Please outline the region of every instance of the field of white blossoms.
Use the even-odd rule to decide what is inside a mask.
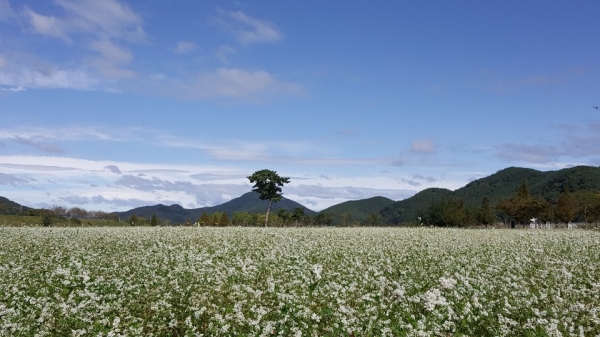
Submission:
[[[0,336],[387,336],[600,336],[600,233],[581,230],[484,230],[408,228],[231,228],[0,228]]]

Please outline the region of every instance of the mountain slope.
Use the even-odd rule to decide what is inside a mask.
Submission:
[[[579,166],[555,171],[541,172],[533,169],[512,167],[501,170],[494,174],[474,181],[455,191],[436,189],[430,189],[422,191],[411,198],[396,202],[382,209],[380,215],[384,223],[394,224],[413,223],[418,221],[417,217],[419,212],[426,209],[432,203],[451,197],[462,199],[468,207],[478,208],[483,198],[487,196],[492,206],[503,200],[507,199],[513,196],[521,184],[526,180],[532,195],[540,196],[551,202],[555,203],[564,186],[568,186],[571,191],[585,190],[600,191],[600,167]]]
[[[351,223],[356,221],[361,223],[364,222],[371,213],[378,214],[381,209],[395,202],[394,201],[384,197],[379,196],[371,198],[345,202],[332,206],[321,211],[318,213],[326,213],[332,215],[334,225],[340,224],[344,222]]]
[[[193,222],[199,219],[203,212],[210,214],[217,212],[225,212],[231,218],[234,212],[243,211],[254,213],[261,213],[266,212],[268,205],[268,200],[260,200],[257,193],[253,192],[248,192],[239,197],[219,205],[194,209],[186,209],[179,205],[166,206],[161,204],[152,206],[139,207],[128,211],[119,213],[120,219],[127,219],[133,214],[149,219],[154,214],[161,219],[166,219],[174,223],[182,223],[188,220]],[[306,215],[313,215],[315,212],[294,201],[284,198],[282,198],[279,202],[272,204],[271,212],[281,209],[292,211],[297,207],[303,208]]]
[[[0,196],[0,214],[16,214],[20,212],[21,211],[27,211],[31,209],[31,208],[24,206],[23,206],[4,197]]]

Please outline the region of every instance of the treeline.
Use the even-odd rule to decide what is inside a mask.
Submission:
[[[15,215],[39,217],[41,218],[41,225],[46,226],[51,226],[57,223],[67,223],[71,225],[81,225],[83,221],[88,220],[120,221],[117,213],[109,213],[101,211],[89,211],[79,207],[67,208],[60,206],[56,206],[49,209],[33,209],[29,208],[21,212],[16,213],[12,212],[6,215]]]
[[[183,223],[172,223],[168,220],[158,218],[154,213],[150,219],[133,214],[128,220],[129,226],[168,226],[172,225],[195,226],[205,226],[222,227],[231,226],[254,227],[261,227],[265,225],[265,221],[266,213],[262,212],[257,213],[244,211],[234,211],[230,218],[226,212],[215,212],[211,213],[203,212],[201,216],[196,220],[188,219]],[[323,213],[312,216],[305,214],[304,209],[300,207],[297,207],[292,210],[282,209],[278,209],[277,212],[271,213],[268,220],[268,226],[272,227],[329,226],[333,225],[333,216],[327,213]]]
[[[531,195],[527,182],[523,182],[515,194],[509,198],[501,200],[494,205],[491,204],[490,199],[486,196],[482,199],[479,207],[468,206],[463,199],[455,197],[450,197],[430,203],[429,207],[419,210],[417,220],[420,224],[444,227],[455,227],[475,225],[490,225],[500,222],[513,227],[518,224],[524,225],[529,223],[534,218],[539,222],[563,223],[580,222],[590,224],[600,220],[600,194],[596,192],[585,190],[570,192],[568,185],[564,186],[554,202],[539,196]]]

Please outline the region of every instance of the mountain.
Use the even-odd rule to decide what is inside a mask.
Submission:
[[[330,214],[333,218],[333,225],[341,224],[345,222],[350,223],[356,222],[363,223],[371,213],[378,214],[381,209],[389,205],[394,203],[394,201],[384,197],[379,196],[371,198],[344,202],[325,209],[319,212],[321,214]]]
[[[452,191],[445,189],[432,188],[421,191],[412,197],[389,205],[381,209],[379,214],[383,223],[394,224],[415,223],[419,212],[426,209],[433,203],[452,197],[462,199],[468,207],[477,208],[485,196],[489,197],[490,203],[493,207],[500,201],[512,197],[523,182],[527,182],[532,195],[539,196],[554,204],[565,185],[572,192],[583,190],[600,191],[600,167],[584,166],[578,166],[561,170],[544,172],[526,168],[511,167],[501,170],[494,174],[471,182],[462,188]]]
[[[193,222],[199,219],[203,212],[209,214],[217,212],[225,212],[231,218],[234,212],[243,211],[254,213],[261,213],[266,212],[268,205],[268,201],[259,199],[258,193],[252,192],[248,192],[239,197],[219,205],[215,206],[192,209],[186,209],[181,206],[176,204],[169,206],[159,204],[159,205],[140,207],[124,212],[118,212],[121,219],[127,219],[134,214],[149,219],[155,214],[159,219],[166,219],[174,223],[182,223],[187,221],[188,219]],[[313,215],[317,213],[292,200],[283,197],[279,202],[273,204],[271,208],[272,212],[282,209],[292,211],[297,207],[303,208],[305,215]]]
[[[16,214],[22,211],[27,211],[31,209],[31,208],[24,206],[23,206],[4,197],[0,196],[0,214]]]

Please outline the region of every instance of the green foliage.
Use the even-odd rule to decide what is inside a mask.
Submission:
[[[211,223],[211,219],[207,213],[208,212],[203,212],[200,218],[199,218],[197,222],[201,225],[199,226],[209,226],[213,223]]]
[[[290,177],[281,177],[274,171],[264,169],[254,172],[252,175],[247,177],[251,183],[255,184],[252,189],[252,191],[258,193],[261,200],[268,200],[271,202],[278,202],[283,197],[282,188],[285,184],[290,182]]]
[[[153,214],[150,221],[150,226],[158,226],[158,220],[155,214]]]
[[[551,205],[545,200],[543,198],[531,196],[527,183],[523,182],[519,188],[516,195],[511,198],[498,203],[497,208],[507,216],[520,224],[526,224],[533,218],[538,218],[543,221],[551,220],[553,217]]]
[[[47,214],[42,217],[41,225],[45,227],[49,227],[53,225],[54,223],[54,216],[51,214]]]
[[[320,226],[331,226],[333,223],[333,217],[331,214],[327,213],[320,213],[315,217],[314,222],[314,224]]]
[[[362,223],[366,222],[371,213],[378,213],[381,209],[394,203],[394,200],[379,196],[367,199],[348,201],[332,206],[321,211],[323,213],[327,213],[333,216],[333,225],[349,226],[354,222],[358,222]]]
[[[572,193],[579,191],[590,191],[595,192],[600,191],[600,167],[580,166],[560,170],[544,172],[531,169],[510,167],[484,178],[478,179],[455,191],[451,191],[443,189],[429,189],[421,191],[411,198],[396,202],[381,209],[380,214],[384,223],[389,224],[404,224],[416,222],[419,215],[424,213],[433,202],[440,201],[452,197],[464,200],[466,212],[471,208],[479,208],[483,198],[487,196],[493,209],[499,202],[512,198],[525,180],[529,188],[530,195],[538,197],[552,204],[556,204],[563,187],[567,186]]]
[[[269,202],[265,219],[265,228],[267,225],[272,203],[280,201],[283,195],[282,190],[283,185],[290,182],[290,177],[281,177],[274,171],[264,169],[254,172],[252,175],[247,177],[251,183],[255,183],[251,191],[258,193],[261,200],[268,200]]]
[[[467,215],[463,199],[449,198],[439,201],[432,202],[427,212],[420,217],[423,219],[424,224],[442,227],[456,227],[465,226],[467,223]]]
[[[482,200],[480,207],[477,211],[476,218],[477,222],[486,226],[492,224],[496,221],[496,216],[490,204],[489,199],[486,195]]]
[[[555,216],[557,220],[562,222],[567,223],[574,220],[577,209],[572,196],[569,189],[568,185],[565,185],[563,191],[559,196],[557,202]]]
[[[576,210],[578,217],[586,223],[590,223],[596,220],[600,219],[600,195],[589,191],[579,191],[572,194],[576,205]]]
[[[227,217],[227,213],[224,212],[220,214],[219,219],[218,225],[221,226],[228,226],[230,225],[230,221],[228,215]]]
[[[138,216],[134,214],[132,214],[129,219],[128,222],[129,225],[132,226],[139,225],[140,220]]]

